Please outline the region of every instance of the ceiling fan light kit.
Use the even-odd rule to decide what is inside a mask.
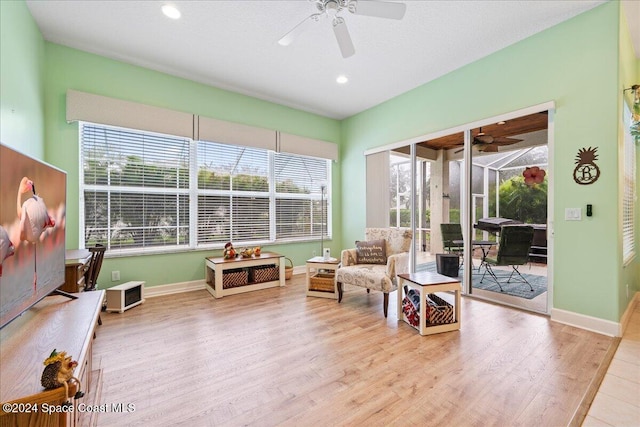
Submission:
[[[355,49],[344,18],[340,14],[344,11],[357,15],[369,16],[399,20],[403,18],[406,10],[406,5],[402,3],[384,1],[364,0],[308,0],[314,4],[319,12],[311,15],[298,24],[277,42],[284,47],[289,45],[314,22],[318,22],[321,17],[325,16],[331,19],[334,34],[343,57],[347,58],[355,54]]]

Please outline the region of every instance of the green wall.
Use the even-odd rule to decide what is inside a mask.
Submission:
[[[344,193],[351,195],[342,199],[343,225],[343,246],[361,237],[365,224],[365,215],[360,207],[365,205],[365,162],[362,154],[365,150],[549,101],[556,103],[553,155],[554,211],[551,216],[555,238],[554,275],[554,308],[618,322],[626,304],[621,298],[621,248],[619,242],[618,145],[619,101],[618,70],[619,3],[612,1],[473,63],[344,121],[342,163]],[[580,186],[573,181],[572,175],[576,153],[583,147],[598,147],[599,159],[597,163],[602,172],[600,179],[592,185]],[[594,204],[594,217],[572,222],[564,220],[565,207],[580,207],[584,210],[587,203]]]
[[[43,159],[45,154],[44,139],[44,112],[43,108],[44,88],[44,40],[24,2],[0,1],[0,142],[33,157]]]

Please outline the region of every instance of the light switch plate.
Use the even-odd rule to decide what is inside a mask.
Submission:
[[[582,219],[581,216],[581,208],[565,208],[565,220],[570,221],[579,221]]]

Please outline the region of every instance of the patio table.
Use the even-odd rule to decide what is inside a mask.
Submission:
[[[486,257],[487,257],[492,246],[496,245],[497,242],[486,240],[472,240],[472,248],[475,249],[479,247],[482,251],[482,256],[480,265],[477,270],[480,271],[480,269],[485,262]],[[452,242],[455,244],[464,244],[464,240],[453,240]]]

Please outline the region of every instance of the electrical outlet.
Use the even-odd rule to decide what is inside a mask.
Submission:
[[[112,271],[111,274],[111,280],[114,281],[119,281],[120,279],[120,271]]]

